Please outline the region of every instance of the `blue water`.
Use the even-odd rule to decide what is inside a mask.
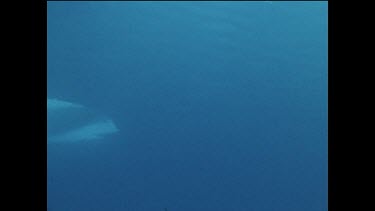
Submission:
[[[103,139],[76,143],[48,144],[48,210],[53,211],[268,211],[327,211],[327,2],[269,2],[48,2],[48,97],[79,103],[111,116],[120,131]]]

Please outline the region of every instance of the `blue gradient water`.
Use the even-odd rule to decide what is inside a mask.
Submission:
[[[103,139],[76,143],[48,144],[48,209],[52,211],[181,211],[327,211],[327,2],[48,2],[48,96],[84,105],[110,116],[117,125],[119,132]]]

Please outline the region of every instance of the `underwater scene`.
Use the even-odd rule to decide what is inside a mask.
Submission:
[[[47,6],[47,204],[49,211],[327,211],[328,199],[328,36],[328,4],[324,1],[105,1],[48,1]]]

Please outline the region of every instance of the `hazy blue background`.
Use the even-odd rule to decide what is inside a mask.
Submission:
[[[170,211],[327,211],[327,2],[48,2],[48,96],[78,103],[105,113],[115,121],[120,132],[105,139],[82,143],[48,144],[48,206],[50,211],[163,211],[165,207]]]

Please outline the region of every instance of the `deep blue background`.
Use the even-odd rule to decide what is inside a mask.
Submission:
[[[172,211],[327,211],[327,2],[48,2],[48,96],[78,103],[98,110],[113,118],[120,130],[118,134],[99,141],[71,144],[48,144],[48,206],[51,211],[163,211],[165,207]]]

